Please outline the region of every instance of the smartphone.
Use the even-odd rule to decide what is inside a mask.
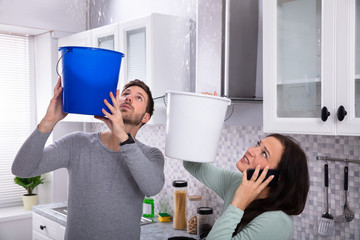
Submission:
[[[267,175],[266,176],[264,180],[265,181],[269,176],[274,175],[274,177],[270,182],[268,185],[268,186],[273,187],[277,185],[277,183],[279,175],[279,171],[275,169],[268,169]],[[255,169],[247,169],[247,180],[250,180],[252,176],[255,171]],[[258,176],[259,177],[262,173],[263,169],[260,169]]]

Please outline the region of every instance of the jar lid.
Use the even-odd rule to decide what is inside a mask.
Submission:
[[[202,196],[198,195],[193,195],[186,197],[190,200],[188,201],[198,201],[202,200]]]
[[[172,185],[175,187],[187,187],[187,181],[183,180],[176,180],[174,181],[173,181]]]
[[[213,209],[210,207],[200,207],[198,208],[197,209],[197,213],[200,214],[204,215],[208,215],[213,213]]]

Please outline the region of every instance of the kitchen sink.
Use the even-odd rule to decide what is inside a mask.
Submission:
[[[62,207],[52,208],[52,210],[66,217],[67,215],[67,206]]]
[[[67,206],[62,207],[52,208],[52,210],[59,214],[63,215],[63,216],[67,217]],[[156,222],[152,219],[147,218],[143,217],[141,217],[140,225],[144,225],[154,223]]]
[[[140,225],[142,226],[143,225],[154,223],[156,222],[152,219],[147,218],[143,217],[141,217]]]

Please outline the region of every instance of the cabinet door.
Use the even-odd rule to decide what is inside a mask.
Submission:
[[[188,19],[180,17],[161,14],[152,14],[149,16],[130,21],[119,23],[119,31],[120,51],[125,54],[122,64],[120,75],[119,87],[121,90],[125,83],[135,79],[139,79],[145,82],[150,88],[154,99],[158,99],[155,103],[155,111],[148,124],[166,124],[166,107],[162,98],[167,90],[186,91],[190,91],[190,71],[192,68],[190,58],[190,29],[191,23]]]
[[[125,56],[121,70],[121,87],[127,82],[135,79],[139,79],[145,82],[150,88],[154,98],[164,96],[166,90],[189,91],[190,83],[190,21],[185,18],[161,14],[151,14],[150,16],[126,22],[119,23],[120,46],[120,50]]]
[[[32,240],[53,240],[45,235],[39,233],[35,231],[33,231]]]
[[[65,37],[58,40],[58,45],[59,47],[64,46],[77,46],[90,47],[91,45],[91,32],[89,31],[86,31],[82,32]]]
[[[150,57],[151,41],[150,34],[151,28],[151,24],[150,17],[146,17],[138,19],[131,21],[122,23],[121,22],[119,26],[120,30],[119,34],[120,48],[120,52],[123,52],[125,54],[125,58],[123,60],[121,69],[120,74],[121,75],[119,85],[120,90],[127,82],[135,79],[139,79],[145,82],[151,88],[150,76],[150,72],[151,56]]]
[[[119,36],[118,31],[119,33],[118,23],[114,23],[116,24],[112,24],[97,28],[91,30],[91,47],[106,49],[111,50],[119,51]],[[91,116],[90,118],[90,122],[97,123],[104,123],[100,120],[96,119],[95,118]],[[119,80],[120,78],[120,73],[119,75]]]
[[[91,30],[91,46],[93,47],[106,49],[111,50],[119,51],[119,42],[118,37],[119,39],[118,32],[118,24],[111,24],[109,25],[108,25]]]
[[[45,217],[33,212],[33,238],[36,239],[48,239],[63,240],[65,235],[65,227],[60,224],[49,219]]]
[[[263,62],[264,120],[264,132],[302,133],[317,134],[335,134],[334,93],[335,69],[334,56],[335,51],[334,40],[334,18],[335,0],[324,1],[318,0],[268,0],[263,2]],[[331,113],[325,122],[321,118],[321,112],[324,107]]]
[[[341,135],[360,135],[360,0],[349,0],[347,1],[338,1],[337,8],[338,12],[337,29],[338,29],[337,36],[337,105],[337,132]],[[346,111],[346,115],[344,115],[344,111]]]

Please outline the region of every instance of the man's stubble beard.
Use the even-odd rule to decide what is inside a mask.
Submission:
[[[145,114],[134,116],[135,117],[131,118],[132,115],[128,116],[130,117],[124,116],[123,119],[124,124],[135,126],[137,126],[141,124],[142,124],[142,120],[146,113],[143,113]]]

